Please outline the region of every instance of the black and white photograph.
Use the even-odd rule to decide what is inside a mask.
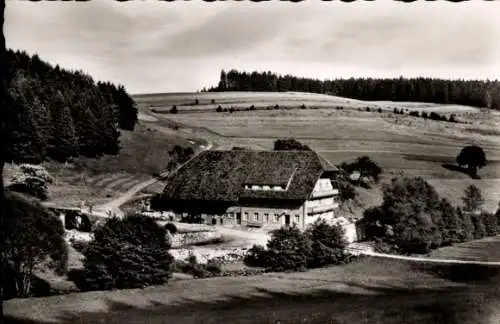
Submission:
[[[73,1],[0,0],[0,93],[0,324],[221,324],[500,324],[500,1],[307,0],[303,1],[103,0]]]

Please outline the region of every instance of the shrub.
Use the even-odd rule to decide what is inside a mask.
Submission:
[[[40,165],[26,164],[21,164],[20,167],[21,171],[27,176],[35,177],[40,179],[47,183],[53,183],[53,179],[48,172],[44,167]]]
[[[480,211],[484,203],[484,199],[482,195],[481,190],[474,185],[469,185],[464,191],[464,195],[462,198],[464,205],[463,207],[465,211],[470,212]]]
[[[171,223],[167,223],[165,226],[165,228],[170,234],[175,235],[178,231],[178,230],[175,224]]]
[[[306,109],[305,103],[304,105],[303,103],[300,107],[300,109]]]
[[[255,106],[253,105],[252,104],[249,108],[249,110],[254,111],[255,110]]]
[[[379,112],[377,113],[382,113],[382,109],[380,108],[379,107],[377,111]]]
[[[430,119],[439,121],[440,119],[441,121],[441,115],[438,114],[434,112],[431,112],[429,116]]]
[[[194,104],[197,105],[199,104],[199,100],[197,99],[196,98]]]
[[[457,122],[456,117],[456,115],[455,114],[451,114],[449,117],[448,121],[451,122],[455,123]]]
[[[496,236],[498,233],[498,229],[497,220],[495,214],[487,212],[483,212],[480,217],[482,218],[483,223],[485,226],[485,231],[486,236]]]
[[[309,257],[308,266],[310,268],[322,267],[322,266],[334,264],[338,264],[344,261],[346,256],[344,250],[348,243],[345,238],[345,232],[341,225],[329,225],[323,220],[317,220],[305,233],[312,242],[312,250]]]
[[[152,285],[162,284],[170,277],[173,258],[168,252],[169,247],[166,237],[166,229],[160,226],[150,217],[139,215],[129,215],[123,219],[111,218],[103,225],[97,228],[94,233],[94,237],[84,252],[84,276],[81,290],[106,290],[116,288],[120,289],[129,288],[139,288]]]
[[[423,111],[421,115],[423,117],[421,118],[427,119],[428,117],[428,116],[427,112]]]
[[[367,107],[364,109],[368,112],[370,112],[370,107]]]
[[[280,110],[280,107],[277,103],[274,107],[274,109],[278,110],[279,108]]]
[[[290,139],[279,139],[274,142],[274,146],[273,150],[277,151],[292,150],[304,150],[311,151],[311,149],[309,146],[302,143],[292,138],[288,138]]]
[[[235,110],[234,106],[233,108],[232,106],[229,110],[230,113],[233,113]]]
[[[170,111],[170,113],[175,114],[179,113],[178,112],[178,110],[176,106],[177,105],[173,105],[173,106]]]
[[[215,99],[211,99],[211,104],[215,104]]]
[[[187,274],[189,274],[196,278],[206,278],[218,276],[222,276],[222,271],[220,263],[216,261],[210,260],[205,264],[201,264],[197,262],[195,255],[191,254],[186,261],[175,261],[175,270]]]
[[[295,226],[287,228],[284,227],[271,232],[271,237],[267,244],[267,251],[265,254],[266,268],[272,271],[280,272],[285,271],[303,271],[307,268],[312,252],[312,247],[311,242],[305,233],[302,232]]]
[[[45,182],[41,179],[37,177],[27,176],[28,177],[18,178],[14,179],[14,182],[9,185],[6,189],[11,191],[20,193],[28,195],[43,201],[48,199],[48,188]]]
[[[216,112],[222,112],[223,110],[220,104],[216,109]]]
[[[362,156],[357,158],[354,162],[350,163],[342,163],[341,168],[349,174],[351,174],[357,170],[360,174],[360,179],[366,177],[373,179],[377,183],[379,179],[379,176],[382,172],[382,170],[378,164],[367,156]]]
[[[266,267],[267,261],[266,257],[267,257],[265,248],[263,246],[259,245],[254,245],[253,247],[248,250],[246,256],[245,254],[244,261],[245,265],[252,267]]]

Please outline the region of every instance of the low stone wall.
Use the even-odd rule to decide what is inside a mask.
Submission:
[[[207,242],[218,238],[222,238],[222,235],[214,231],[196,231],[198,232],[177,233],[173,235],[172,242],[172,247],[174,248]]]
[[[206,264],[210,260],[217,261],[223,263],[229,263],[241,261],[244,257],[248,249],[243,248],[223,249],[198,249],[194,248],[190,249],[185,249],[171,249],[169,252],[175,259],[180,260],[185,260],[189,257],[193,255],[195,256],[198,263],[202,264]]]

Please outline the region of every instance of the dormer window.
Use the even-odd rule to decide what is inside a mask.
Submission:
[[[259,191],[282,191],[286,190],[286,186],[284,185],[265,185],[249,184],[245,184],[244,187],[246,190]]]

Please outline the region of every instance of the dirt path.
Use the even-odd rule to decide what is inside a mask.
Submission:
[[[348,246],[346,250],[356,255],[362,255],[373,256],[381,258],[410,261],[422,262],[431,263],[454,264],[479,265],[488,266],[500,266],[500,262],[478,261],[465,260],[451,259],[444,259],[425,257],[415,257],[395,255],[381,253],[375,252],[371,246],[361,243],[353,243]]]
[[[120,206],[121,206],[130,200],[138,193],[145,188],[158,182],[163,178],[169,175],[170,171],[165,171],[157,177],[137,184],[127,191],[118,197],[104,204],[93,207],[98,212],[102,212],[107,213],[114,214],[119,217],[123,217],[124,213],[120,210]],[[175,172],[193,159],[204,151],[212,149],[213,145],[212,142],[205,146],[201,146],[201,150],[195,154],[187,161],[181,165],[176,168],[173,172]]]

